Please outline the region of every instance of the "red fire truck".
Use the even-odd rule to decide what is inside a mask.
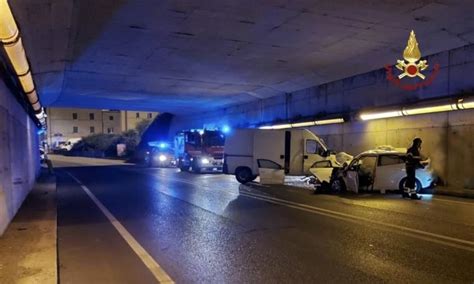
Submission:
[[[206,172],[222,172],[223,166],[223,161],[225,134],[219,130],[186,130],[177,133],[175,137],[175,155],[177,162],[177,166],[183,171],[192,171],[197,173]]]

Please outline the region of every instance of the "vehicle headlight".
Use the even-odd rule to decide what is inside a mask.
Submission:
[[[167,157],[164,155],[160,155],[159,157],[159,161],[163,162],[167,160]]]
[[[210,162],[208,158],[202,158],[201,161],[202,164],[209,164]]]

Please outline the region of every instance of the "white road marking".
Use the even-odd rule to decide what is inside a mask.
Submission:
[[[357,216],[331,210],[290,201],[257,194],[250,192],[240,192],[240,195],[292,208],[308,212],[343,220],[353,222],[360,224],[369,223],[380,225],[398,233],[427,241],[474,252],[474,242],[429,232],[379,221]],[[173,178],[172,179],[166,178],[169,180],[207,188],[209,187],[191,181]],[[152,173],[144,172],[140,172],[157,178],[161,178],[165,176],[157,176]]]
[[[256,199],[284,206],[333,218],[354,222],[361,224],[368,223],[379,225],[392,229],[398,233],[424,240],[457,248],[469,251],[474,252],[474,242],[429,232],[398,225],[383,222],[344,213],[322,208],[308,205],[285,200],[268,196],[265,196],[249,192],[241,192],[240,195]]]
[[[159,174],[157,175],[154,173],[132,170],[133,171],[137,173],[144,174],[160,180],[166,179],[166,181],[170,181],[174,182],[183,183],[195,186],[199,186],[200,188],[204,188],[209,191],[214,191],[213,188],[207,185],[201,184],[196,182],[192,182],[187,180],[176,178],[171,178],[167,176]],[[235,194],[231,192],[227,189],[224,189],[218,192],[221,194],[229,195],[234,197],[239,195],[240,194]],[[130,169],[122,169],[126,171]]]
[[[119,233],[122,237],[142,261],[145,265],[151,272],[155,278],[159,283],[175,283],[171,278],[157,262],[153,258],[138,242],[127,230],[111,213],[95,196],[82,182],[70,173],[65,172],[79,184],[84,191],[92,200],[96,205],[102,212]]]

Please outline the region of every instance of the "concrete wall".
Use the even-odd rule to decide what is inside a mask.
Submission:
[[[8,224],[14,216],[34,184],[39,171],[39,153],[37,129],[35,125],[7,88],[0,78],[0,236],[4,231]]]
[[[415,136],[423,138],[422,154],[431,158],[433,168],[443,181],[451,186],[463,188],[463,187],[474,188],[474,110],[465,110],[463,111],[449,112],[408,117],[384,119],[365,122],[353,122],[337,125],[317,126],[309,129],[323,137],[330,147],[337,151],[345,151],[353,154],[357,154],[365,150],[381,145],[391,145],[395,147],[408,147]]]
[[[236,127],[248,127],[259,123],[289,120],[300,117],[330,114],[352,114],[363,109],[370,109],[392,105],[404,105],[429,99],[474,94],[474,81],[471,76],[474,72],[474,44],[426,57],[431,68],[436,64],[440,64],[440,71],[432,85],[415,91],[406,91],[394,86],[387,80],[384,68],[378,70],[287,94],[242,105],[238,105],[203,114],[187,116],[176,116],[171,131],[187,128],[218,127],[227,124]],[[381,144],[389,144],[406,147],[412,138],[418,135],[425,139],[425,152],[433,158],[434,165],[441,177],[451,185],[463,186],[474,177],[472,141],[474,124],[472,111],[460,111],[456,112],[399,118],[368,122],[362,122],[355,119],[343,125],[320,127],[314,130],[326,137],[330,146],[336,149],[355,154]],[[350,66],[341,66],[341,68],[350,68]],[[427,70],[426,75],[432,72]]]

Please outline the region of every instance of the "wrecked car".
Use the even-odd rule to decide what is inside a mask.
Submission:
[[[316,188],[324,188],[329,189],[334,192],[351,191],[356,193],[360,190],[367,191],[377,191],[384,192],[387,190],[403,190],[406,180],[405,161],[406,151],[401,148],[378,148],[361,153],[344,166],[340,167],[331,163],[331,161],[323,161],[317,162],[311,167],[310,171],[317,181],[315,182]],[[416,170],[416,191],[419,192],[424,189],[432,187],[436,181],[436,177],[430,165],[430,161],[427,159],[425,168]]]

